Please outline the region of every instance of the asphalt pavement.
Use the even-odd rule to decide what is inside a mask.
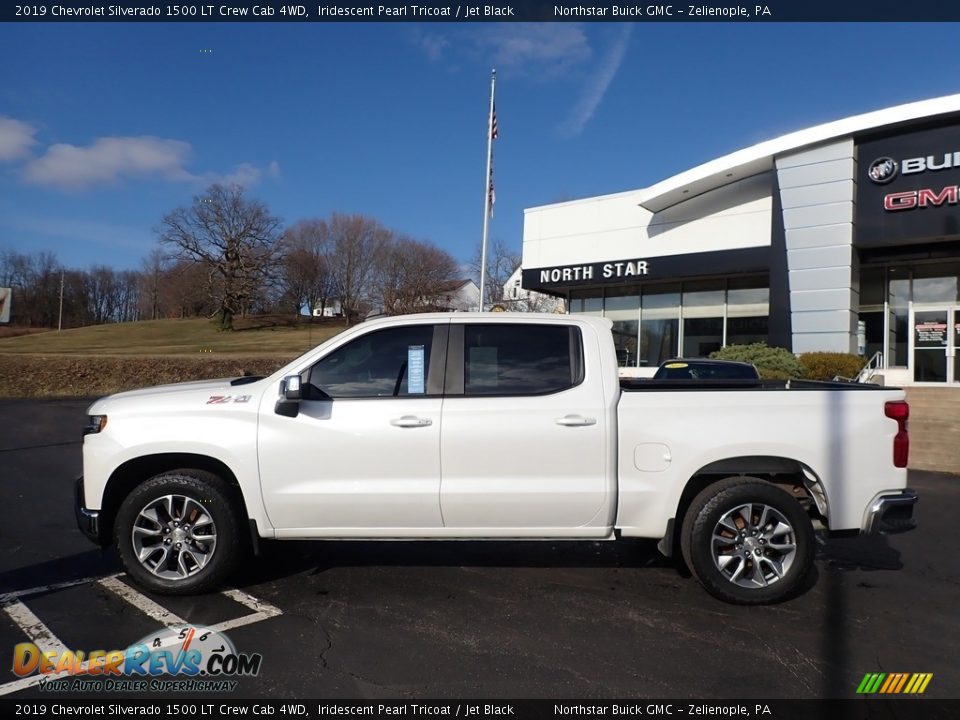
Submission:
[[[235,580],[236,591],[182,599],[144,595],[126,583],[113,556],[91,545],[74,526],[72,481],[81,471],[81,430],[88,401],[76,400],[0,400],[0,596],[6,597],[0,617],[0,694],[13,698],[51,697],[36,686],[20,686],[11,668],[13,648],[43,629],[68,648],[123,648],[158,630],[170,616],[203,626],[221,625],[239,650],[264,656],[258,676],[240,678],[231,698],[709,698],[716,699],[853,697],[866,672],[934,673],[924,695],[931,698],[960,698],[960,560],[957,517],[960,510],[960,477],[912,470],[909,485],[920,493],[918,530],[904,535],[836,540],[821,548],[809,589],[797,598],[776,606],[745,608],[719,603],[657,552],[653,542],[267,542]]]

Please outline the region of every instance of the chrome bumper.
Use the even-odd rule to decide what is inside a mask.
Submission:
[[[906,489],[898,493],[881,495],[874,500],[868,511],[863,531],[866,534],[894,534],[916,529],[917,523],[913,516],[913,509],[918,500],[918,494],[912,490]]]
[[[99,511],[92,511],[84,507],[83,477],[79,477],[75,482],[75,515],[78,527],[85,536],[96,544],[102,546],[106,545],[101,535],[101,530],[99,518],[100,514]]]

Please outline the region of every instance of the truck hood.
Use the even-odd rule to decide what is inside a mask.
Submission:
[[[91,415],[100,414],[108,414],[111,408],[124,405],[129,401],[137,403],[153,398],[166,397],[177,394],[185,395],[232,395],[251,394],[251,390],[260,380],[236,386],[230,386],[235,377],[169,384],[122,392],[107,396],[99,399],[90,406],[87,413]]]

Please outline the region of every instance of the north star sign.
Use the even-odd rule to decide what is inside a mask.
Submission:
[[[565,283],[588,280],[601,279],[607,280],[647,275],[649,268],[648,261],[643,260],[620,261],[538,269],[540,283]]]

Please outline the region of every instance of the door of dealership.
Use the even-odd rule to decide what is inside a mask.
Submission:
[[[914,309],[911,314],[913,371],[914,382],[947,383],[960,383],[960,356],[957,351],[960,344],[960,306],[951,306],[933,307],[927,306],[920,309]]]

